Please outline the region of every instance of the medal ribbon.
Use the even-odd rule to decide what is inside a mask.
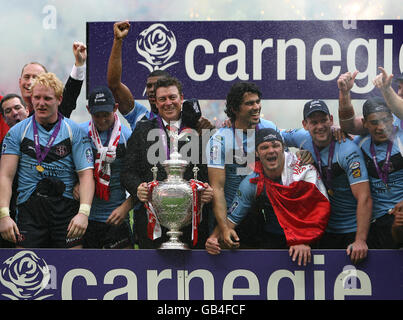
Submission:
[[[388,182],[388,178],[389,170],[391,153],[393,145],[393,141],[397,130],[399,128],[395,127],[394,126],[394,130],[390,140],[389,140],[386,153],[386,157],[383,165],[382,168],[380,168],[377,161],[375,147],[373,142],[371,138],[370,151],[372,158],[374,164],[378,175],[386,186]]]
[[[165,132],[165,127],[161,118],[160,115],[157,115],[156,117],[160,131],[160,133],[164,150],[165,150],[166,155],[166,159],[170,160],[170,148],[167,139],[166,130]],[[182,120],[181,126],[179,129],[178,134],[180,134],[184,128],[183,122]],[[166,126],[169,127],[169,125]]]
[[[40,166],[41,162],[45,159],[51,148],[60,130],[61,124],[61,120],[63,119],[63,115],[59,113],[58,114],[58,120],[53,132],[46,145],[43,152],[42,153],[39,141],[39,135],[37,125],[35,120],[35,116],[32,117],[33,130],[34,134],[34,141],[36,154],[36,158]]]
[[[324,176],[322,170],[322,162],[320,152],[316,145],[314,143],[313,146],[318,165],[320,174],[325,183],[326,187],[329,189],[331,189],[332,182],[331,181],[332,175],[332,171],[331,167],[335,149],[335,142],[332,138],[329,148],[328,157],[328,165],[326,169],[326,179],[324,179]]]

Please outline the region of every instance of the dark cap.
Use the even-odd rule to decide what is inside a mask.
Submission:
[[[398,82],[403,81],[403,73],[402,73],[395,75],[393,79],[394,79],[394,81]]]
[[[114,110],[115,104],[115,100],[112,93],[108,87],[97,87],[90,92],[88,105],[89,104],[90,113],[93,114],[97,112],[113,112]]]
[[[364,118],[373,113],[380,112],[391,112],[386,103],[384,99],[380,97],[374,97],[365,101],[363,105],[363,114]]]
[[[329,110],[325,102],[321,100],[310,100],[312,101],[308,101],[304,106],[303,116],[304,118],[305,119],[314,112],[319,111],[320,111],[327,114],[327,115],[331,115],[330,114]]]
[[[269,141],[279,141],[282,143],[283,143],[283,139],[280,133],[277,131],[271,128],[264,128],[258,130],[255,136],[255,147],[257,148],[259,144]]]

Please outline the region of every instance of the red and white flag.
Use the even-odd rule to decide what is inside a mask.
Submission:
[[[266,186],[266,194],[272,205],[275,213],[280,224],[284,231],[288,246],[300,244],[309,244],[319,239],[323,234],[327,225],[331,209],[326,189],[316,169],[313,165],[302,165],[294,154],[286,152],[284,168],[282,174],[282,184],[276,183],[264,176],[261,161],[256,162],[254,171],[260,175],[255,178],[251,178],[249,182],[257,184],[257,195],[260,195]]]

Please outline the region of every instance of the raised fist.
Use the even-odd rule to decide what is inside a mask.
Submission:
[[[76,40],[73,44],[73,53],[75,57],[75,64],[77,67],[80,66],[84,65],[85,61],[86,63],[87,55],[87,49],[85,44],[81,42],[77,41]]]
[[[127,21],[123,21],[119,22],[116,22],[114,25],[114,35],[115,39],[119,40],[124,39],[127,35],[129,31],[130,27],[130,23]]]

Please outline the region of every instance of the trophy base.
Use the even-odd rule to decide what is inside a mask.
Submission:
[[[185,243],[179,242],[165,242],[167,243],[163,243],[159,248],[161,250],[189,250],[189,248]]]
[[[170,238],[169,241],[166,242],[162,244],[159,248],[159,249],[164,250],[189,250],[189,247],[184,243],[179,240],[179,236],[182,235],[182,232],[178,231],[168,231],[167,234]]]

